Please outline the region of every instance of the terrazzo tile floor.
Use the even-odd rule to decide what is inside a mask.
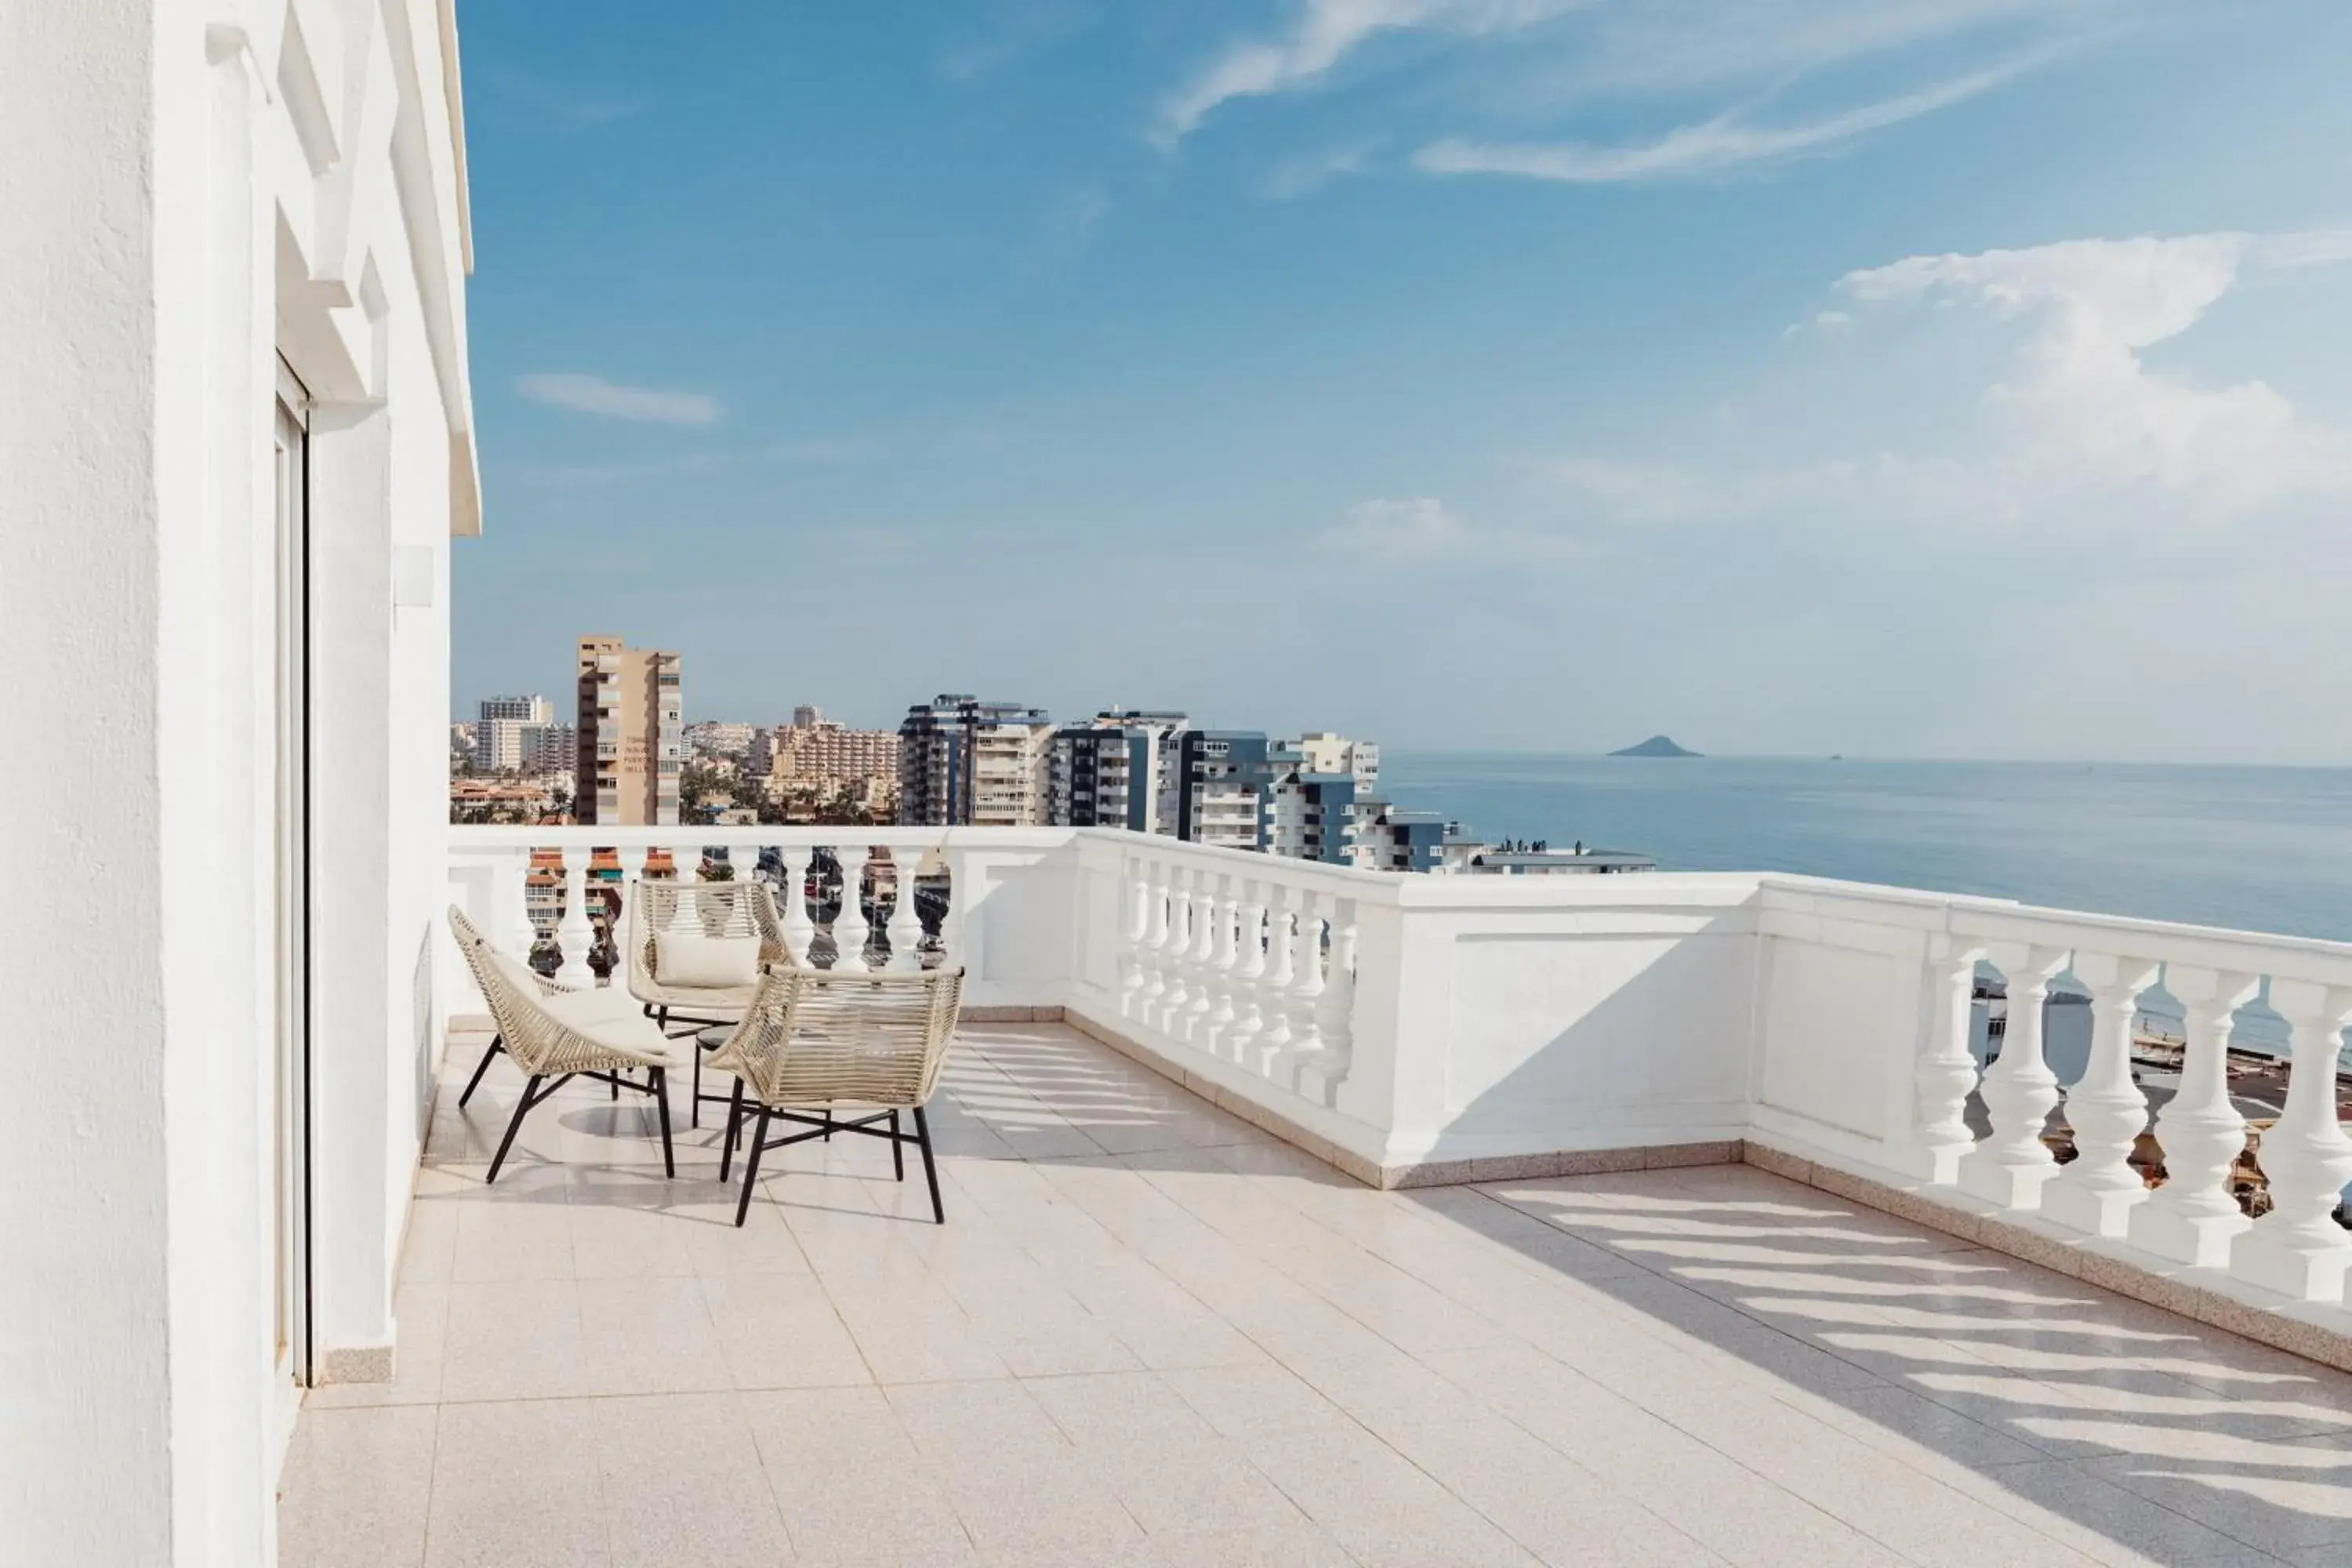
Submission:
[[[966,1026],[932,1108],[949,1224],[932,1226],[918,1165],[896,1183],[886,1145],[844,1138],[773,1153],[744,1229],[718,1178],[713,1110],[689,1132],[679,1079],[677,1178],[665,1181],[648,1110],[573,1084],[532,1116],[496,1187],[480,1179],[520,1086],[501,1061],[464,1113],[455,1101],[483,1040],[452,1040],[400,1273],[396,1379],[310,1394],[281,1485],[281,1562],[307,1568],[830,1564],[1435,1568],[1454,1564],[2352,1564],[2352,1379],[1741,1165],[1377,1194],[1058,1025]]]

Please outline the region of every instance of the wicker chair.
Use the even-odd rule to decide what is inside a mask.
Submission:
[[[503,1051],[529,1077],[524,1091],[486,1176],[494,1183],[526,1115],[574,1077],[586,1077],[653,1096],[657,1105],[667,1175],[675,1176],[666,1075],[672,1047],[658,1027],[610,989],[574,991],[553,985],[490,944],[454,905],[447,913],[455,936],[492,1015],[498,1034],[460,1098],[461,1108],[469,1099],[493,1058]],[[646,1070],[644,1084],[623,1076],[639,1068]]]
[[[718,988],[666,983],[659,973],[657,936],[667,931],[716,938],[760,938],[759,971],[799,962],[790,952],[770,889],[745,868],[735,880],[714,882],[639,879],[635,885],[635,903],[628,989],[665,1034],[692,1035],[708,1026],[736,1022],[753,999],[758,984]],[[694,1053],[690,1126],[699,1127],[701,1058]]]
[[[845,1131],[889,1140],[897,1179],[905,1180],[903,1144],[913,1142],[921,1154],[936,1224],[945,1220],[925,1112],[957,1021],[963,973],[954,968],[907,973],[873,973],[791,967],[769,971],[742,1019],[711,1060],[713,1068],[736,1074],[722,1150],[720,1180],[727,1181],[738,1136],[748,1119],[757,1119],[745,1156],[745,1173],[736,1224],[746,1222],[762,1151]],[[768,1131],[776,1119],[812,1129],[771,1140]],[[900,1128],[900,1111],[910,1111],[915,1131],[909,1135]]]

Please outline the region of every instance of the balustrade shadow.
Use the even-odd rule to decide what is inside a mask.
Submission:
[[[2169,1565],[2238,1561],[2352,1562],[2352,1378],[1746,1166],[1712,1166],[1479,1186],[1485,1205],[1432,1194],[1404,1196],[1550,1267],[1522,1222],[1528,1216],[1637,1267],[1625,1274],[1585,1271],[1585,1285],[1706,1346],[1754,1365],[1895,1439],[1922,1446],[2126,1549]]]

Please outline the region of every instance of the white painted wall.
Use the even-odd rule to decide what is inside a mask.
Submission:
[[[349,874],[320,900],[318,1119],[321,1351],[390,1343],[389,1279],[413,1165],[417,1043],[435,1037],[415,961],[437,884],[446,597],[393,620],[389,551],[397,541],[425,548],[445,584],[448,534],[478,527],[464,365],[462,183],[436,0],[215,0],[189,6],[0,6],[0,338],[10,358],[0,389],[0,731],[39,751],[41,767],[0,768],[11,864],[42,869],[41,892],[0,910],[11,1066],[40,1074],[41,1092],[7,1096],[0,1133],[17,1172],[0,1197],[0,1543],[10,1562],[252,1565],[275,1558],[273,1489],[292,1401],[272,1351],[277,664],[272,425],[279,351],[317,394],[313,513],[323,609],[315,648],[323,724],[320,875]]]

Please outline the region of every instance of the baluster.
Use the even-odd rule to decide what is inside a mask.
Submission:
[[[1319,913],[1323,897],[1310,890],[1301,891],[1295,937],[1296,954],[1287,1008],[1292,1019],[1290,1049],[1304,1060],[1320,1052],[1321,1039],[1318,1005],[1326,988],[1323,973],[1326,955],[1323,921]]]
[[[2352,1173],[2352,1144],[2338,1121],[2337,1078],[2343,1027],[2352,1017],[2352,987],[2329,987],[2273,977],[2269,1005],[2288,1020],[2292,1032],[2288,1093],[2281,1116],[2261,1140],[2256,1158],[2267,1180],[2272,1206],[2236,1240],[2229,1264],[2232,1275],[2303,1301],[2336,1302],[2343,1294],[2347,1264],[2352,1264],[2352,1236],[2332,1218]]]
[[[2235,1197],[2231,1177],[2246,1143],[2246,1121],[2231,1100],[2226,1075],[2227,1047],[2235,1012],[2261,991],[2259,976],[2250,973],[2174,967],[2166,969],[2164,986],[2185,1005],[2184,1058],[2177,1092],[2157,1115],[2156,1131],[2167,1179],[2128,1218],[2127,1236],[2134,1247],[2195,1267],[2218,1268],[2228,1262],[2233,1240],[2251,1224]]]
[[[855,972],[867,968],[865,948],[872,928],[863,910],[865,870],[871,848],[866,845],[836,846],[834,852],[840,867],[842,881],[840,907],[832,929],[836,951],[834,968]]]
[[[2051,980],[2064,968],[2066,954],[2063,949],[2036,946],[1997,949],[1994,956],[2007,978],[2007,1017],[2001,1054],[1982,1077],[1980,1092],[1990,1113],[1991,1134],[1959,1163],[1962,1188],[2005,1208],[2030,1210],[2038,1207],[2042,1185],[2055,1170],[2054,1154],[2042,1141],[2048,1116],[2059,1100],[2059,1087],[2043,1057],[2043,1014]]]
[[[809,912],[806,896],[806,880],[813,852],[805,846],[786,845],[780,847],[780,859],[783,879],[781,922],[787,949],[795,963],[807,966],[811,942],[816,929]]]
[[[893,906],[886,930],[890,950],[887,968],[900,972],[918,970],[921,967],[920,945],[922,931],[916,896],[917,873],[923,854],[919,847],[900,845],[888,847],[896,887]]]
[[[2139,994],[2155,983],[2161,966],[2155,962],[2126,956],[2078,954],[2073,965],[2075,975],[2093,989],[2094,1036],[2084,1075],[2065,1098],[2065,1114],[2078,1155],[2052,1179],[2043,1192],[2042,1210],[2054,1220],[2096,1236],[2120,1237],[2126,1234],[2131,1209],[2146,1199],[2148,1188],[2128,1159],[2147,1122],[2147,1098],[2133,1078],[2131,1058]]]
[[[1223,1037],[1222,1054],[1237,1062],[1247,1061],[1251,1043],[1265,1026],[1262,994],[1266,967],[1265,883],[1256,878],[1242,881],[1235,935],[1239,959],[1231,979],[1235,1015]]]
[[[1183,1013],[1172,1021],[1181,1038],[1197,1044],[1202,1024],[1213,1008],[1214,962],[1217,945],[1216,926],[1218,905],[1215,889],[1218,875],[1204,869],[1195,875],[1186,962],[1191,977],[1191,989]]]
[[[562,959],[556,976],[560,984],[575,988],[593,985],[594,977],[587,961],[593,942],[593,928],[586,911],[588,862],[593,851],[583,845],[565,848],[562,853],[565,898],[558,932]]]
[[[1164,949],[1169,935],[1170,869],[1166,861],[1148,862],[1145,890],[1146,928],[1137,952],[1144,979],[1139,996],[1136,1017],[1148,1024],[1154,1020],[1169,983],[1164,965]]]
[[[649,851],[643,846],[621,846],[615,852],[620,868],[620,909],[612,927],[614,958],[608,983],[613,988],[626,992],[638,959],[635,951],[638,942],[638,886]]]
[[[1239,879],[1228,872],[1217,876],[1217,895],[1214,912],[1215,946],[1209,963],[1209,988],[1213,1000],[1209,1009],[1197,1026],[1197,1042],[1213,1054],[1224,1054],[1223,1047],[1237,1016],[1235,975],[1238,968],[1238,901],[1235,895]]]
[[[674,869],[674,879],[680,883],[699,882],[702,879],[703,847],[698,845],[689,846],[673,846],[670,850]],[[687,900],[680,900],[680,909],[686,908]]]
[[[1263,1025],[1255,1038],[1256,1071],[1270,1075],[1277,1059],[1288,1047],[1293,1037],[1288,996],[1294,975],[1295,953],[1290,889],[1277,886],[1269,890],[1267,945],[1268,968],[1262,980],[1261,999]]]
[[[1192,872],[1179,866],[1171,870],[1168,906],[1169,931],[1160,959],[1168,983],[1153,1021],[1161,1030],[1172,1033],[1175,1023],[1189,1001],[1189,973],[1186,962],[1190,948],[1192,907],[1189,890]]]
[[[1920,1058],[1914,1073],[1918,1173],[1931,1184],[1950,1184],[1957,1179],[1960,1161],[1975,1145],[1975,1136],[1966,1121],[1966,1100],[1978,1083],[1978,1065],[1970,1048],[1976,970],[1985,950],[1977,946],[1952,947],[1947,937],[1937,978],[1937,1005],[1928,1050]]]
[[[941,966],[961,970],[967,966],[970,936],[968,890],[974,887],[966,852],[941,845],[941,867],[948,874],[948,900],[940,928]]]
[[[1318,1029],[1326,1052],[1344,1066],[1352,1046],[1352,1010],[1354,996],[1358,907],[1355,900],[1334,900],[1328,974],[1318,1011]]]
[[[1122,856],[1120,863],[1120,924],[1118,958],[1120,977],[1119,1013],[1123,1019],[1136,1016],[1145,983],[1144,965],[1140,950],[1149,933],[1150,918],[1150,894],[1145,863],[1138,857]]]
[[[515,954],[528,966],[541,936],[531,910],[533,875],[535,868],[532,851],[524,850],[520,878],[509,884],[514,900],[512,905],[513,923],[509,940],[514,946]]]

